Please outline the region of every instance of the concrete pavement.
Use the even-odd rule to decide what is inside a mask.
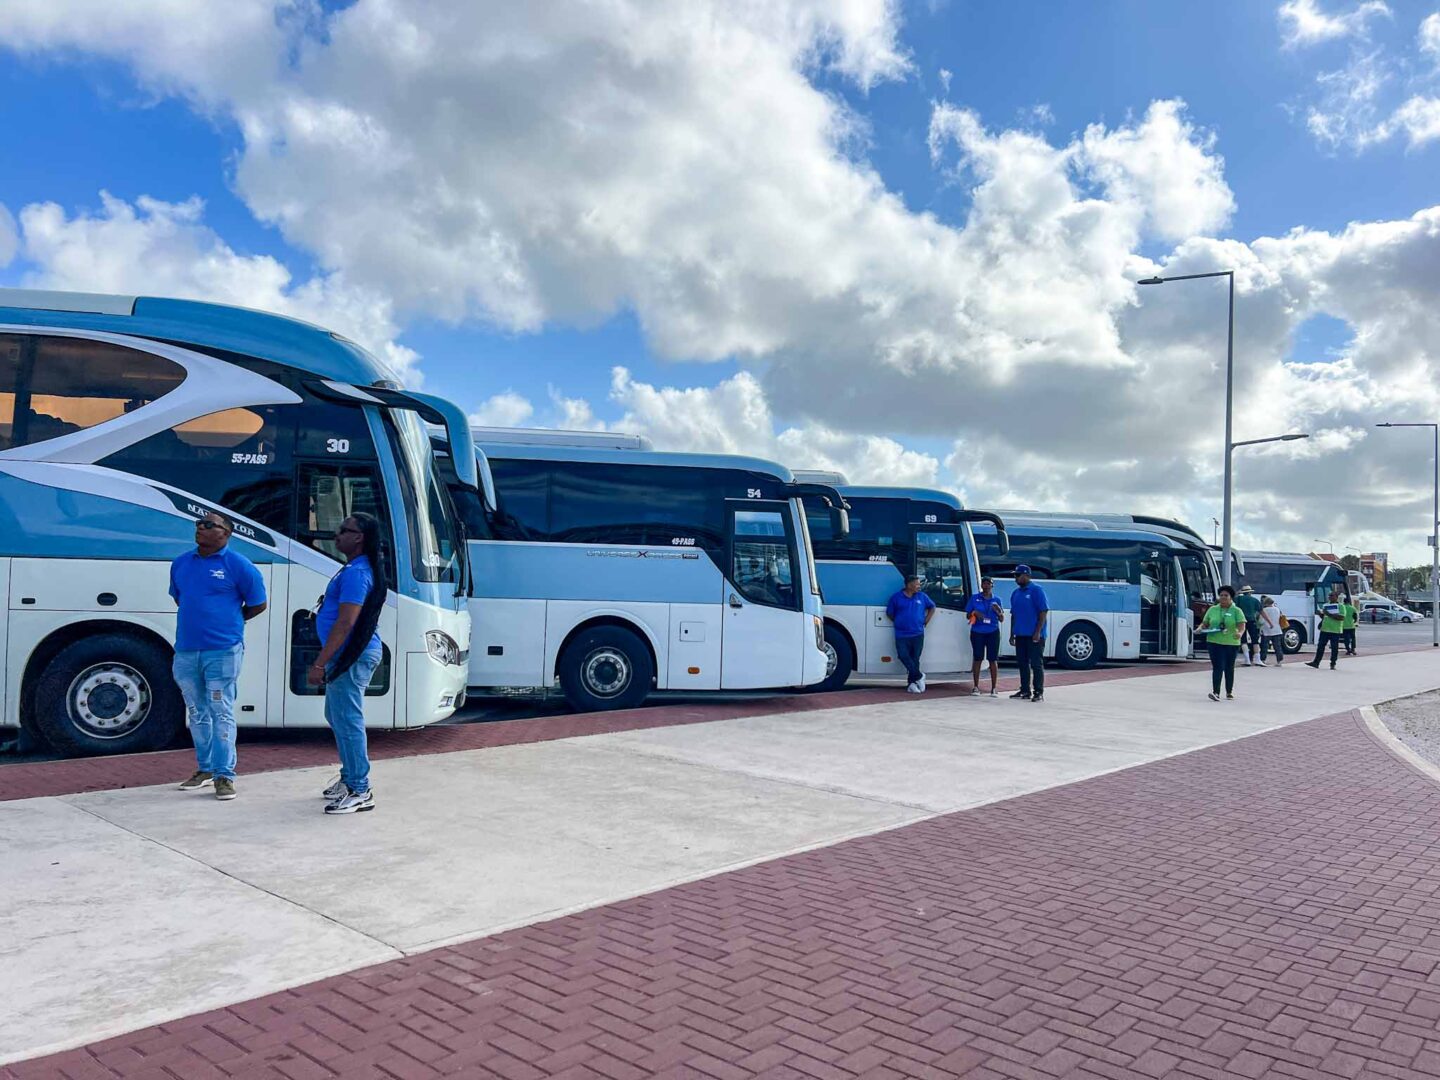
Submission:
[[[0,1060],[17,1060],[449,942],[462,941],[927,818],[935,814],[1062,785],[1336,711],[1440,686],[1440,659],[1423,652],[1356,658],[1334,673],[1299,667],[1242,670],[1237,702],[1206,701],[1208,673],[1190,668],[1173,674],[1057,688],[1043,705],[983,699],[900,699],[884,704],[600,735],[532,745],[385,761],[376,764],[377,813],[325,820],[317,796],[329,770],[305,769],[243,778],[240,799],[230,805],[160,787],[0,803],[0,829],[21,853],[26,903],[0,927],[9,993]]]

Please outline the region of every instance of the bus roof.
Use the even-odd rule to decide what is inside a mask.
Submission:
[[[1064,527],[1072,521],[1077,529],[1090,527],[1112,531],[1117,528],[1153,532],[1181,539],[1189,546],[1209,547],[1198,532],[1180,521],[1156,516],[1113,513],[1052,512],[1023,510],[1000,510],[999,515],[1008,523],[1013,520],[1018,524],[1035,523]]]
[[[297,319],[238,307],[191,300],[13,289],[0,289],[0,323],[38,327],[87,329],[226,350],[287,365],[323,378],[361,386],[392,382],[395,374],[360,346],[328,330]]]
[[[1254,560],[1258,562],[1276,562],[1298,564],[1318,563],[1324,565],[1339,565],[1330,563],[1326,560],[1316,558],[1306,553],[1253,550],[1245,550],[1238,553],[1247,561]]]
[[[736,455],[621,449],[602,447],[581,447],[488,442],[482,438],[477,438],[477,444],[490,460],[514,460],[569,461],[624,465],[642,465],[739,470],[769,475],[787,484],[796,482],[789,468],[771,461]]]
[[[599,431],[580,431],[560,429],[474,426],[471,430],[477,442],[492,444],[585,447],[646,451],[653,450],[653,445],[647,437],[633,434]]]
[[[1140,527],[1132,529],[1110,528],[1101,529],[1092,522],[1061,525],[1030,524],[1026,523],[1013,524],[1007,520],[1007,531],[1012,537],[1039,536],[1093,537],[1097,532],[1103,532],[1106,536],[1134,541],[1159,544],[1171,549],[1188,550],[1192,547],[1174,536]],[[978,522],[973,525],[975,532],[994,531],[994,525]]]
[[[933,502],[942,504],[957,510],[963,510],[964,506],[958,496],[950,492],[936,489],[851,485],[842,483],[836,486],[843,497],[850,498],[881,498]],[[807,473],[807,478],[817,474]]]

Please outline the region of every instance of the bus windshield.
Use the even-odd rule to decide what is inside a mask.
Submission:
[[[391,409],[386,412],[386,428],[393,450],[404,505],[412,572],[416,580],[423,582],[459,582],[461,575],[462,545],[453,508],[443,482],[436,469],[429,435],[420,417],[411,410]]]

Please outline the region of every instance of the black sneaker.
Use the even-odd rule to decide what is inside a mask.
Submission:
[[[1009,696],[1013,699],[1029,700],[1031,696],[1029,692],[1023,691],[1017,691]]]
[[[1309,666],[1318,670],[1320,666],[1320,661],[1313,661],[1311,662],[1306,662],[1304,666]]]
[[[186,791],[194,791],[213,785],[214,778],[212,773],[201,770],[197,770],[186,780],[179,785],[179,790]]]
[[[1030,701],[1035,702],[1039,702],[1043,701],[1043,692],[1037,692],[1031,696]]]
[[[1214,692],[1211,692],[1206,695],[1210,700],[1216,702],[1220,701],[1220,697],[1218,693]]]
[[[348,792],[348,788],[341,779],[337,776],[325,790],[321,793],[321,797],[328,802],[332,802],[340,798]]]

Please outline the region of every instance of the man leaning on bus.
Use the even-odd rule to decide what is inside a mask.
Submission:
[[[197,771],[179,787],[192,792],[212,785],[218,801],[235,799],[236,731],[234,708],[244,651],[244,623],[267,609],[264,581],[256,567],[243,555],[227,547],[234,523],[212,510],[195,524],[195,548],[177,557],[171,564],[169,593],[178,606],[173,675],[185,702],[197,760]]]

